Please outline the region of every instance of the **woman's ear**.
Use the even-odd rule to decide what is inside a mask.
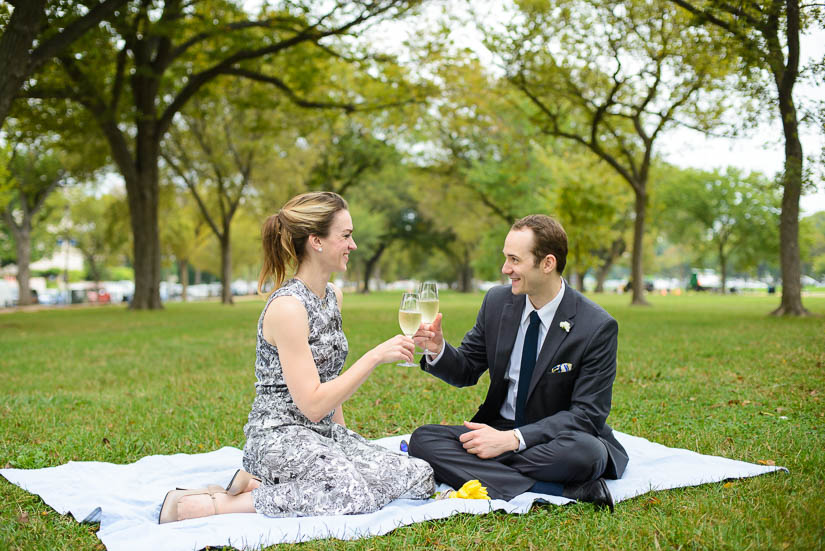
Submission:
[[[322,247],[320,239],[317,235],[310,235],[308,239],[308,243],[312,249],[316,250],[316,251]]]

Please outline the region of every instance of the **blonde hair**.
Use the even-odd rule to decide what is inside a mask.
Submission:
[[[347,202],[338,194],[331,192],[310,192],[293,197],[275,214],[267,218],[262,228],[263,263],[258,282],[258,293],[263,294],[262,288],[271,277],[275,284],[271,292],[280,287],[284,280],[288,269],[298,267],[305,256],[307,239],[312,235],[323,237],[328,236],[333,219],[336,213],[342,210],[348,210]]]

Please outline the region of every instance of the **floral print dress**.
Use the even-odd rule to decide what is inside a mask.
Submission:
[[[243,460],[244,470],[262,479],[262,483],[252,494],[256,511],[274,517],[369,513],[400,497],[423,499],[434,493],[434,478],[432,468],[422,460],[390,451],[368,441],[356,433],[332,421],[333,411],[316,423],[304,416],[294,402],[287,388],[277,348],[264,339],[262,330],[265,311],[276,297],[288,295],[297,298],[307,310],[309,325],[309,346],[322,383],[335,378],[343,367],[348,351],[348,344],[342,329],[340,312],[332,285],[328,283],[324,299],[319,298],[299,279],[291,279],[270,296],[258,322],[256,356],[256,396],[244,430],[246,438]]]

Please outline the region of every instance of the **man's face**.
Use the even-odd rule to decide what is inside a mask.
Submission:
[[[527,228],[516,230],[511,230],[506,237],[503,252],[506,258],[501,272],[509,277],[512,283],[512,293],[518,295],[535,293],[547,283],[547,276],[540,267],[536,265],[535,258],[532,252],[534,238],[533,231]]]

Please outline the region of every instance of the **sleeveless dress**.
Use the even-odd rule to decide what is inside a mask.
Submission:
[[[255,398],[244,431],[246,438],[243,460],[243,469],[261,479],[262,483],[252,494],[256,512],[275,517],[369,513],[398,498],[425,499],[434,493],[434,477],[432,469],[425,461],[390,451],[368,441],[356,433],[332,421],[333,411],[316,423],[304,416],[294,402],[287,388],[277,348],[264,339],[262,331],[264,315],[273,299],[287,295],[297,298],[307,310],[309,325],[309,346],[322,383],[337,377],[343,367],[348,351],[334,288],[328,283],[324,299],[320,299],[299,279],[290,279],[270,296],[258,322],[255,372],[257,377]]]

